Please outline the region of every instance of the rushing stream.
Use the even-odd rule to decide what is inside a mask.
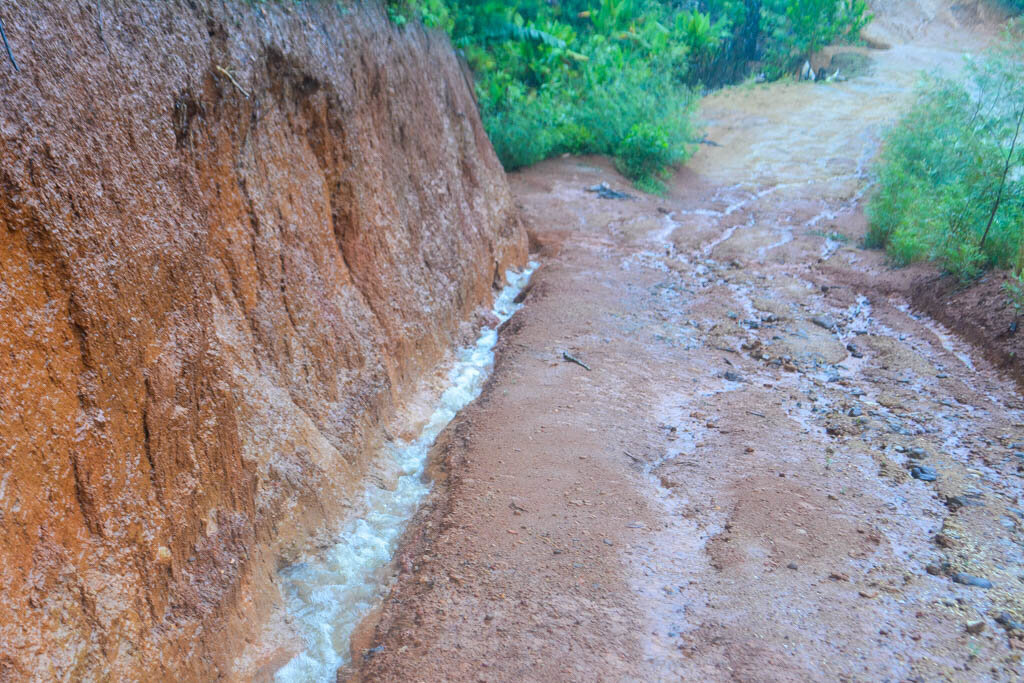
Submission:
[[[401,474],[393,491],[370,484],[364,494],[363,515],[348,522],[341,532],[341,541],[316,558],[282,570],[288,611],[301,626],[307,648],[275,673],[275,681],[333,681],[337,670],[347,660],[351,635],[360,620],[381,597],[387,586],[386,569],[407,523],[430,490],[430,484],[423,476],[429,452],[439,434],[461,410],[478,396],[493,366],[497,329],[484,327],[475,345],[459,350],[449,376],[449,382],[432,416],[417,438],[410,442],[397,441],[388,445],[386,456],[394,459]],[[501,322],[508,320],[520,306],[514,301],[538,265],[532,261],[522,273],[507,272],[508,284],[496,298],[493,311]]]

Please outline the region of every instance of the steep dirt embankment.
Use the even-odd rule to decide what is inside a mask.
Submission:
[[[466,80],[446,40],[416,29],[396,30],[375,2],[340,11],[337,7],[152,2],[6,4],[2,16],[22,72],[0,68],[0,533],[0,677],[209,678],[224,670],[273,603],[272,577],[279,559],[293,557],[349,505],[356,485],[369,468],[373,430],[393,413],[400,392],[415,384],[458,341],[460,325],[489,299],[496,272],[523,261],[526,246],[501,169],[480,124]]]

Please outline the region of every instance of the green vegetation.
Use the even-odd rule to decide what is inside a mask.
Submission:
[[[391,21],[400,26],[413,19],[448,31],[476,75],[476,88],[483,121],[505,169],[513,170],[562,153],[612,155],[619,170],[648,191],[659,191],[663,177],[692,154],[696,137],[692,116],[696,89],[735,82],[748,76],[752,65],[771,79],[795,70],[811,52],[830,42],[852,38],[869,19],[864,0],[521,0],[511,3],[494,0],[389,0]]]
[[[960,81],[931,76],[924,80],[914,107],[888,134],[878,169],[879,185],[867,208],[871,223],[867,240],[868,246],[884,247],[894,262],[900,265],[922,260],[934,260],[965,282],[991,267],[1012,268],[1018,277],[1024,267],[1024,72],[1024,43],[1010,41],[1003,47],[967,64],[965,80]]]
[[[1018,316],[1024,313],[1024,275],[1018,272],[1013,278],[1004,285],[1004,289],[1008,297],[1008,301],[1014,308]]]

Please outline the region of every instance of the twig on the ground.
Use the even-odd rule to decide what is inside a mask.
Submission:
[[[768,417],[764,414],[759,412],[753,411],[747,411],[749,414],[764,418]]]
[[[0,18],[0,39],[2,39],[8,57],[15,71],[19,72],[20,70],[17,64],[7,39],[2,18]]]
[[[570,354],[566,351],[563,351],[563,359],[569,362],[574,363],[582,367],[588,371],[591,371],[591,368],[585,363],[579,359]]]
[[[246,90],[240,85],[229,71],[223,67],[218,65],[214,68],[230,80],[230,81],[247,100],[250,97]]]

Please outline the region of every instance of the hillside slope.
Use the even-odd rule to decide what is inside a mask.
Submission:
[[[274,570],[300,553],[310,537],[322,542],[372,464],[370,447],[379,426],[460,339],[460,326],[489,301],[496,274],[525,259],[526,244],[503,173],[483,132],[468,83],[446,39],[414,28],[396,30],[376,2],[341,11],[333,5],[253,5],[243,2],[101,2],[95,3],[22,3],[5,5],[2,16],[21,71],[0,67],[0,513],[0,677],[209,679],[223,672],[275,604]]]

